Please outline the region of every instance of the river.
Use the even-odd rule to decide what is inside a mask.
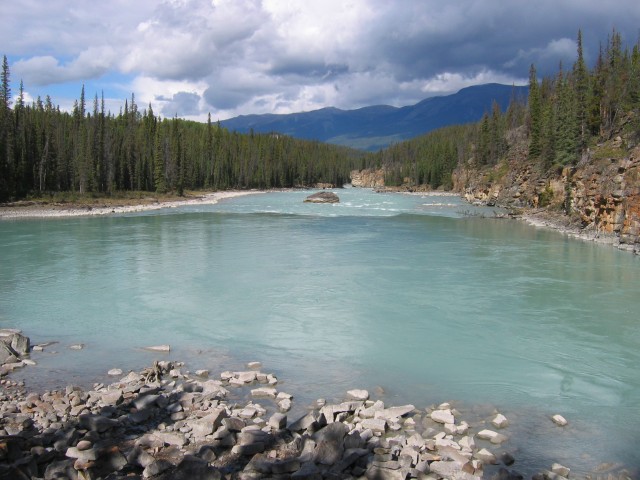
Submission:
[[[336,205],[303,204],[307,191],[278,192],[240,197],[219,203],[103,217],[0,221],[0,326],[21,328],[35,343],[57,342],[32,356],[39,363],[16,374],[34,386],[46,387],[103,380],[108,368],[138,369],[158,358],[184,359],[190,368],[241,369],[246,361],[257,360],[285,381],[281,388],[296,394],[295,404],[305,406],[318,397],[340,399],[349,388],[367,388],[392,404],[412,403],[421,408],[449,400],[470,418],[484,418],[496,409],[511,419],[505,449],[514,453],[519,472],[531,473],[559,461],[579,472],[591,471],[604,462],[636,468],[640,465],[640,294],[640,258],[631,254],[496,217],[492,209],[473,207],[453,196],[385,194],[351,188],[336,190],[342,201]],[[165,358],[140,347],[170,343],[172,350]],[[569,427],[559,428],[549,418],[557,412],[569,420]],[[75,342],[86,345],[81,351],[67,349]]]

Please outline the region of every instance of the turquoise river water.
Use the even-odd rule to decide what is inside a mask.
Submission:
[[[450,400],[468,418],[487,418],[496,408],[511,420],[504,449],[514,453],[517,470],[528,474],[559,461],[577,472],[591,471],[604,462],[628,467],[636,476],[640,460],[640,258],[613,248],[572,239],[555,232],[493,217],[492,210],[475,208],[452,196],[377,194],[365,189],[340,189],[341,204],[317,205],[302,203],[307,191],[267,193],[240,197],[219,203],[103,217],[0,221],[0,327],[19,327],[36,343],[58,341],[33,357],[39,363],[18,373],[32,385],[46,387],[103,380],[108,368],[139,369],[159,358],[183,359],[190,368],[241,369],[246,361],[257,360],[283,380],[280,389],[296,394],[295,405],[306,406],[318,397],[339,400],[349,388],[385,389],[377,396],[392,404],[412,403],[420,408]],[[173,348],[168,356],[146,352],[140,347],[167,343]],[[571,422],[566,428],[555,427],[549,417],[558,412]],[[80,352],[66,348],[73,342],[86,344]]]

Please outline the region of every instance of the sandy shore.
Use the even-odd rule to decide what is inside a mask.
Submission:
[[[152,203],[142,203],[127,205],[99,206],[57,205],[39,205],[0,207],[0,220],[24,218],[48,218],[82,216],[93,216],[136,212],[169,208],[174,208],[189,205],[207,205],[216,204],[219,200],[253,194],[266,193],[259,190],[250,190],[248,191],[223,191],[208,193],[198,197],[183,200],[163,201],[156,201]]]

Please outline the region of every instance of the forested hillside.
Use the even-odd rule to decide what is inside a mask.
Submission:
[[[41,195],[52,192],[67,191],[105,195],[124,190],[175,192],[180,195],[184,189],[276,188],[313,185],[317,183],[340,185],[349,181],[349,171],[360,163],[360,153],[346,148],[310,141],[295,140],[289,137],[275,134],[234,134],[209,121],[204,124],[175,118],[163,119],[154,115],[151,106],[140,112],[133,95],[117,116],[105,111],[103,98],[96,96],[87,104],[84,87],[71,113],[60,111],[48,96],[29,104],[25,103],[22,85],[14,100],[11,95],[9,66],[4,56],[0,92],[0,201],[23,198],[31,194]]]
[[[388,183],[429,184],[432,188],[452,186],[451,175],[458,165],[477,168],[493,167],[515,156],[547,174],[557,173],[562,167],[576,165],[580,160],[588,161],[590,152],[599,144],[620,133],[627,139],[626,146],[630,147],[636,143],[640,135],[640,46],[624,47],[620,35],[614,31],[601,51],[593,68],[588,68],[583,57],[581,32],[577,41],[577,59],[571,68],[567,69],[560,65],[557,75],[538,80],[534,64],[530,69],[529,95],[526,104],[515,96],[504,114],[495,102],[491,112],[486,112],[482,120],[474,124],[445,128],[419,138],[398,144],[379,154],[379,163],[386,167]]]
[[[577,39],[577,59],[569,69],[560,65],[556,76],[538,79],[535,66],[531,65],[528,102],[512,101],[504,114],[496,105],[478,123],[442,129],[422,137],[396,145],[378,154],[378,165],[384,169],[386,185],[402,185],[405,189],[432,188],[452,189],[464,195],[471,201],[525,208],[543,208],[562,217],[580,228],[617,235],[622,243],[640,243],[640,42],[631,47],[624,45],[619,33],[613,31],[590,69],[583,56],[581,33]]]

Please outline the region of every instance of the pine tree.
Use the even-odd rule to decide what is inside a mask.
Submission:
[[[161,193],[165,193],[167,189],[165,177],[164,156],[164,150],[159,125],[156,129],[154,153],[154,184],[156,192]]]
[[[573,87],[575,91],[576,103],[576,116],[579,132],[579,150],[584,151],[587,146],[588,120],[588,102],[589,80],[589,74],[584,59],[582,39],[582,33],[579,29],[577,41],[577,53],[578,57],[573,68]]]
[[[542,152],[541,134],[542,110],[540,88],[537,79],[535,66],[532,64],[530,68],[529,79],[529,99],[528,103],[529,115],[529,156],[535,159],[539,158]]]
[[[6,55],[3,56],[2,69],[0,81],[0,201],[7,200],[12,195],[13,183],[10,178],[10,163],[13,155],[12,148],[12,139],[11,102],[10,71]]]

